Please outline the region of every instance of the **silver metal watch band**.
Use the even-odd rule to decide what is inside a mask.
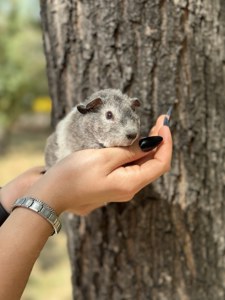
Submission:
[[[12,210],[13,210],[18,207],[23,207],[31,210],[37,213],[49,222],[52,226],[54,230],[53,234],[52,235],[55,233],[58,234],[61,228],[61,223],[58,218],[54,210],[45,203],[38,199],[31,197],[24,197],[16,200],[12,208]]]

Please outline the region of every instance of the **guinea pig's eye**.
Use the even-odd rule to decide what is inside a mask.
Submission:
[[[113,119],[113,113],[111,111],[107,111],[106,114],[106,119]]]

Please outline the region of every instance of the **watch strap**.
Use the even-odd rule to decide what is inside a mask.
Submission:
[[[12,210],[13,210],[18,207],[23,207],[31,210],[37,213],[38,214],[51,224],[54,230],[52,235],[55,233],[59,233],[59,232],[61,228],[61,223],[56,214],[54,210],[45,203],[38,199],[31,197],[24,197],[16,200],[13,206]]]

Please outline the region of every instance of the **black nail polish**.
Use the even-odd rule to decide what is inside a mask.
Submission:
[[[166,116],[164,120],[163,125],[166,126],[170,127],[170,120],[173,108],[174,107],[170,106],[166,114]]]
[[[170,118],[173,110],[173,106],[170,106],[166,114],[168,118],[169,120]]]
[[[163,138],[160,136],[150,136],[152,137],[147,137],[143,138],[139,141],[139,145],[142,151],[147,152],[153,150],[155,148],[162,142]]]
[[[166,118],[165,116],[163,124],[164,126],[168,126],[169,128],[170,124],[169,123],[170,121],[167,116]]]

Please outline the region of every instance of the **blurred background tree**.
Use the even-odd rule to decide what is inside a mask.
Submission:
[[[6,130],[23,110],[30,111],[35,98],[41,95],[48,95],[47,81],[45,75],[45,62],[43,54],[42,39],[40,38],[41,34],[41,29],[39,13],[39,0],[32,1],[26,0],[1,0],[0,5],[0,129]]]

